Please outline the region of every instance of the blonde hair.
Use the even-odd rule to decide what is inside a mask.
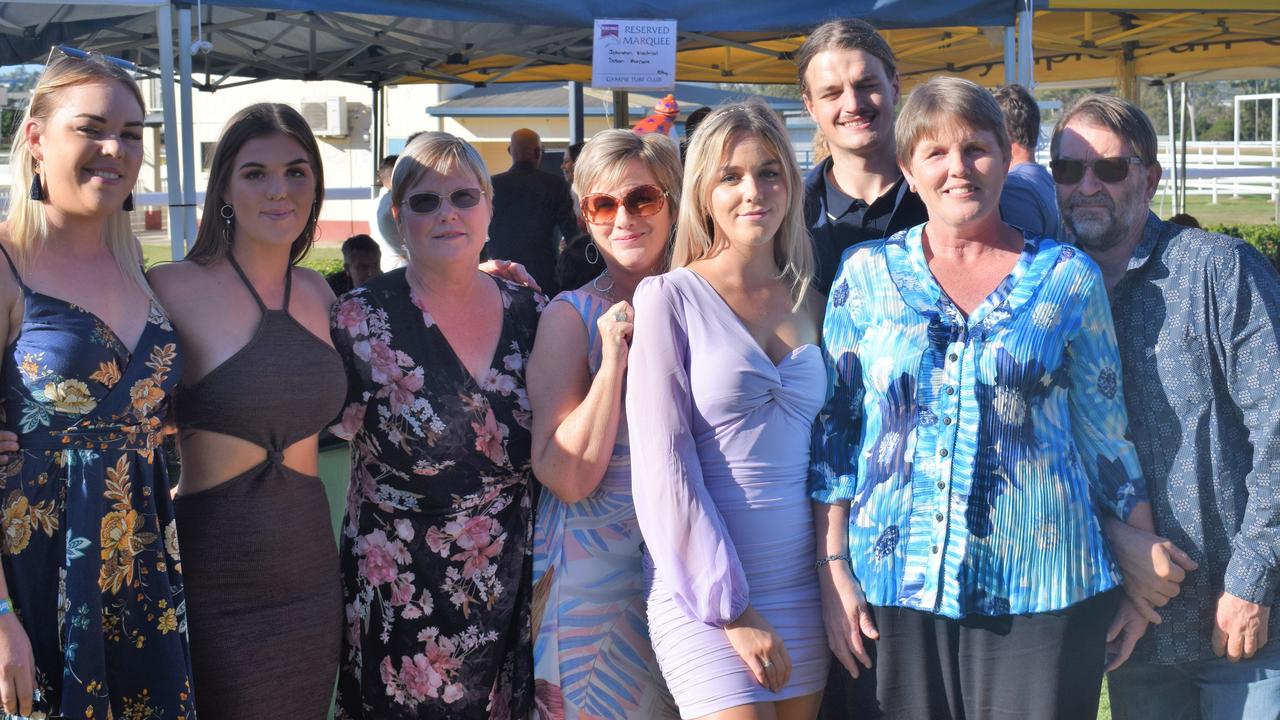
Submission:
[[[634,159],[641,161],[653,174],[659,187],[667,194],[673,228],[680,209],[681,182],[683,173],[677,144],[667,136],[655,133],[640,135],[626,129],[611,129],[599,132],[587,142],[574,165],[574,189],[580,198],[589,194],[594,188],[621,182],[628,162]],[[669,248],[659,272],[666,272],[669,261]]]
[[[486,196],[492,204],[492,183],[483,160],[474,147],[464,140],[448,133],[432,131],[416,134],[401,152],[392,171],[391,198],[392,205],[398,208],[404,200],[408,190],[415,185],[430,171],[446,174],[459,167],[469,170],[476,178]]]
[[[710,196],[713,185],[719,181],[719,170],[732,143],[743,137],[759,138],[780,163],[787,193],[787,205],[774,241],[774,258],[781,280],[789,282],[796,308],[800,306],[811,284],[816,265],[812,245],[803,214],[803,185],[788,136],[778,115],[760,100],[750,100],[744,103],[718,107],[700,124],[689,147],[686,163],[686,171],[671,267],[683,267],[710,254],[715,243],[715,230],[710,207]]]
[[[119,83],[127,89],[145,113],[145,101],[136,83],[126,70],[93,53],[81,58],[59,54],[49,63],[35,86],[12,143],[10,163],[12,178],[6,222],[10,241],[17,254],[16,261],[23,270],[39,254],[49,235],[49,227],[42,201],[32,200],[29,195],[35,172],[35,163],[26,135],[26,129],[31,122],[46,123],[58,107],[57,93],[66,88],[81,85]],[[133,233],[128,213],[120,208],[112,212],[105,224],[104,239],[122,274],[134,282],[154,303],[155,297],[146,281],[142,268],[143,258],[141,247]]]

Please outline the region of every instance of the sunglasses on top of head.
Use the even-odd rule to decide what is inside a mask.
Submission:
[[[1109,157],[1086,160],[1059,158],[1050,162],[1051,175],[1057,184],[1075,184],[1083,179],[1086,169],[1091,167],[1097,179],[1105,183],[1117,183],[1122,181],[1128,176],[1131,165],[1143,165],[1141,158],[1134,156]]]
[[[610,224],[615,220],[619,207],[625,208],[629,215],[639,217],[651,216],[661,211],[665,204],[666,192],[654,185],[642,185],[629,190],[621,198],[605,193],[593,193],[585,196],[580,200],[584,218],[591,224],[600,225]]]
[[[413,212],[422,215],[434,213],[441,208],[444,197],[439,194],[431,192],[419,192],[408,196],[401,202]],[[468,209],[477,206],[485,194],[483,190],[476,188],[463,188],[454,191],[447,196],[449,202],[455,209]]]
[[[54,54],[76,60],[94,60],[107,63],[115,66],[135,75],[148,78],[158,78],[159,74],[152,69],[138,65],[128,60],[121,58],[104,54],[97,51],[88,51],[65,45],[52,45],[45,63],[46,68],[52,63]]]

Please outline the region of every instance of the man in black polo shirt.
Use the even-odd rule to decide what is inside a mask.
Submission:
[[[926,208],[916,194],[908,188],[895,158],[894,109],[899,97],[899,81],[892,49],[871,25],[856,19],[833,19],[816,28],[795,55],[804,105],[818,126],[831,155],[811,170],[806,178],[806,221],[814,240],[818,265],[818,290],[828,292],[844,251],[855,244],[887,236],[926,221]]]

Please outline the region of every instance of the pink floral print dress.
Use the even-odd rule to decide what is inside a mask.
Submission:
[[[502,334],[489,369],[478,379],[470,374],[409,288],[403,269],[383,275],[341,298],[332,313],[332,336],[348,372],[348,398],[334,433],[352,441],[352,470],[341,542],[346,625],[336,718],[525,718],[533,705],[533,681],[530,615],[532,514],[529,415],[524,373],[544,298],[530,290],[496,279],[504,306]]]

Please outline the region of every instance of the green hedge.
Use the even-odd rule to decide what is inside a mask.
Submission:
[[[1276,267],[1280,270],[1280,225],[1272,224],[1264,225],[1211,225],[1206,227],[1207,230],[1243,239],[1268,257]]]

